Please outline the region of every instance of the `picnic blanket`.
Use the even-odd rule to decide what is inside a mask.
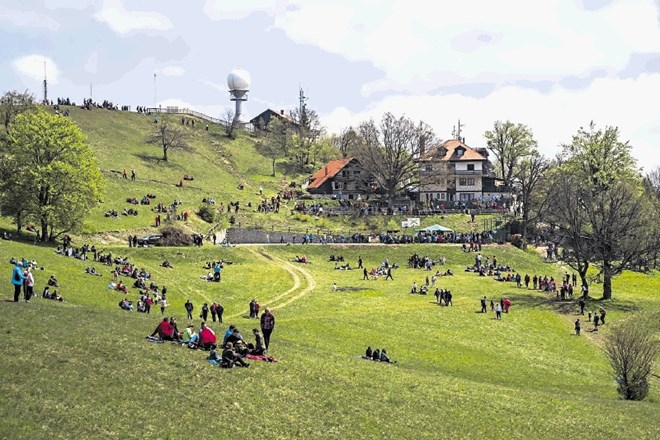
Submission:
[[[265,361],[270,362],[277,362],[276,358],[272,357],[273,356],[257,355],[247,354],[246,356],[248,359]]]

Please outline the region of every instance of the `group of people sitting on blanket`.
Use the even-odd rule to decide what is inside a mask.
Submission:
[[[362,357],[363,359],[375,361],[380,362],[392,363],[396,363],[396,361],[391,360],[387,353],[385,349],[379,350],[377,347],[374,351],[370,346],[368,346],[365,353]]]
[[[311,263],[309,259],[304,255],[300,256],[296,255],[292,261],[295,262],[300,263],[307,264]]]
[[[343,256],[339,255],[338,256],[332,255],[331,254],[328,261],[333,262],[343,262],[345,261]]]
[[[337,261],[335,261],[335,264],[334,269],[337,270],[352,270],[353,268],[351,267],[349,262],[348,262],[345,264],[339,265]]]
[[[183,332],[179,331],[175,317],[165,317],[147,339],[158,342],[165,341],[173,341],[189,348],[210,351],[207,361],[224,368],[233,368],[234,366],[249,367],[249,364],[244,359],[249,356],[256,359],[275,360],[265,356],[267,351],[264,337],[256,327],[252,330],[256,343],[247,343],[235,325],[230,325],[224,334],[221,355],[217,350],[217,338],[214,331],[203,322],[200,325],[199,333],[195,332],[194,325],[190,323]]]
[[[421,257],[416,253],[415,253],[409,257],[408,262],[408,266],[415,269],[419,269],[432,270],[432,267],[438,264],[445,265],[446,261],[446,257],[440,257],[438,261],[435,261],[430,258],[426,256]]]

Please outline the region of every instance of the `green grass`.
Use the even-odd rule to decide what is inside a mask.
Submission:
[[[600,346],[612,322],[638,312],[658,312],[659,275],[625,274],[615,280],[614,301],[590,301],[588,308],[604,305],[611,320],[597,333],[585,332],[584,338],[571,335],[577,305],[559,304],[546,294],[462,272],[475,256],[448,245],[388,246],[277,246],[191,249],[107,247],[116,255],[128,255],[136,264],[153,272],[156,283],[169,287],[170,313],[185,323],[183,304],[189,297],[199,309],[200,302],[218,300],[225,306],[226,325],[211,326],[220,334],[229,322],[237,324],[246,336],[255,323],[246,318],[248,301],[255,296],[263,306],[274,307],[277,320],[271,351],[279,360],[278,364],[255,363],[247,370],[223,370],[206,363],[203,353],[143,341],[159,321],[158,316],[124,312],[116,308],[121,295],[106,289],[107,273],[101,279],[81,273],[87,263],[55,255],[50,247],[1,241],[0,262],[17,255],[36,259],[46,269],[36,273],[39,292],[50,273],[58,275],[65,304],[36,299],[29,304],[0,301],[1,370],[0,438],[189,438],[193,437],[250,438],[659,438],[660,403],[657,379],[646,401],[633,403],[618,400],[611,370]],[[431,303],[433,297],[407,294],[413,281],[422,282],[427,272],[405,268],[405,261],[413,251],[436,258],[444,255],[456,276],[440,279],[438,285],[454,292],[454,307],[439,307]],[[565,269],[508,246],[487,246],[482,252],[524,273],[561,276]],[[336,271],[327,259],[330,254],[341,254],[354,265],[361,254],[370,269],[386,258],[403,266],[393,272],[394,281],[362,280],[361,271]],[[498,322],[489,314],[477,313],[482,295],[498,299],[505,295],[513,300],[512,312]],[[222,257],[235,262],[224,270],[221,284],[200,281],[204,261]],[[397,365],[383,365],[358,359],[367,345],[387,348]],[[8,282],[11,266],[5,263],[2,276],[4,300],[10,297]],[[295,255],[307,254],[313,264],[303,265],[287,262]],[[165,257],[176,267],[170,270],[157,267]],[[343,288],[356,288],[332,292],[332,282]]]

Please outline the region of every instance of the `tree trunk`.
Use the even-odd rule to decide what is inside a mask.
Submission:
[[[168,161],[167,150],[168,150],[165,146],[163,149],[163,159],[164,161]]]
[[[276,162],[276,158],[273,158],[272,161],[272,176],[275,177],[276,175],[276,168],[275,170]]]
[[[580,277],[582,285],[588,286],[587,278],[586,277],[589,265],[590,264],[586,263],[582,270],[578,270],[578,273]],[[587,294],[588,295],[584,295],[584,300],[589,295]]]
[[[40,230],[41,236],[41,241],[45,243],[48,239],[48,224],[46,220],[42,218],[40,224],[41,222],[41,232]]]
[[[523,209],[523,215],[522,236],[522,250],[526,250],[527,246],[527,233],[529,217],[529,213],[528,213],[527,209]]]
[[[604,260],[603,263],[603,299],[611,299],[612,295],[612,268],[610,260]]]

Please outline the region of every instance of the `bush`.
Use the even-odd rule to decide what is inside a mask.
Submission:
[[[520,249],[522,249],[523,244],[522,235],[520,234],[513,234],[511,237],[511,244],[516,247]]]
[[[653,364],[656,358],[658,350],[658,345],[650,328],[639,320],[629,319],[613,328],[611,334],[607,336],[605,350],[616,375],[618,386],[617,391],[622,399],[638,401],[642,400],[647,396],[649,389],[648,379],[651,373]]]
[[[198,208],[197,214],[201,219],[208,223],[214,223],[215,221],[216,215],[216,211],[212,206],[208,205],[203,205]]]
[[[160,246],[188,246],[192,245],[192,238],[190,234],[186,233],[183,229],[173,226],[167,226],[162,228],[160,232],[162,236],[162,238],[159,243]]]

